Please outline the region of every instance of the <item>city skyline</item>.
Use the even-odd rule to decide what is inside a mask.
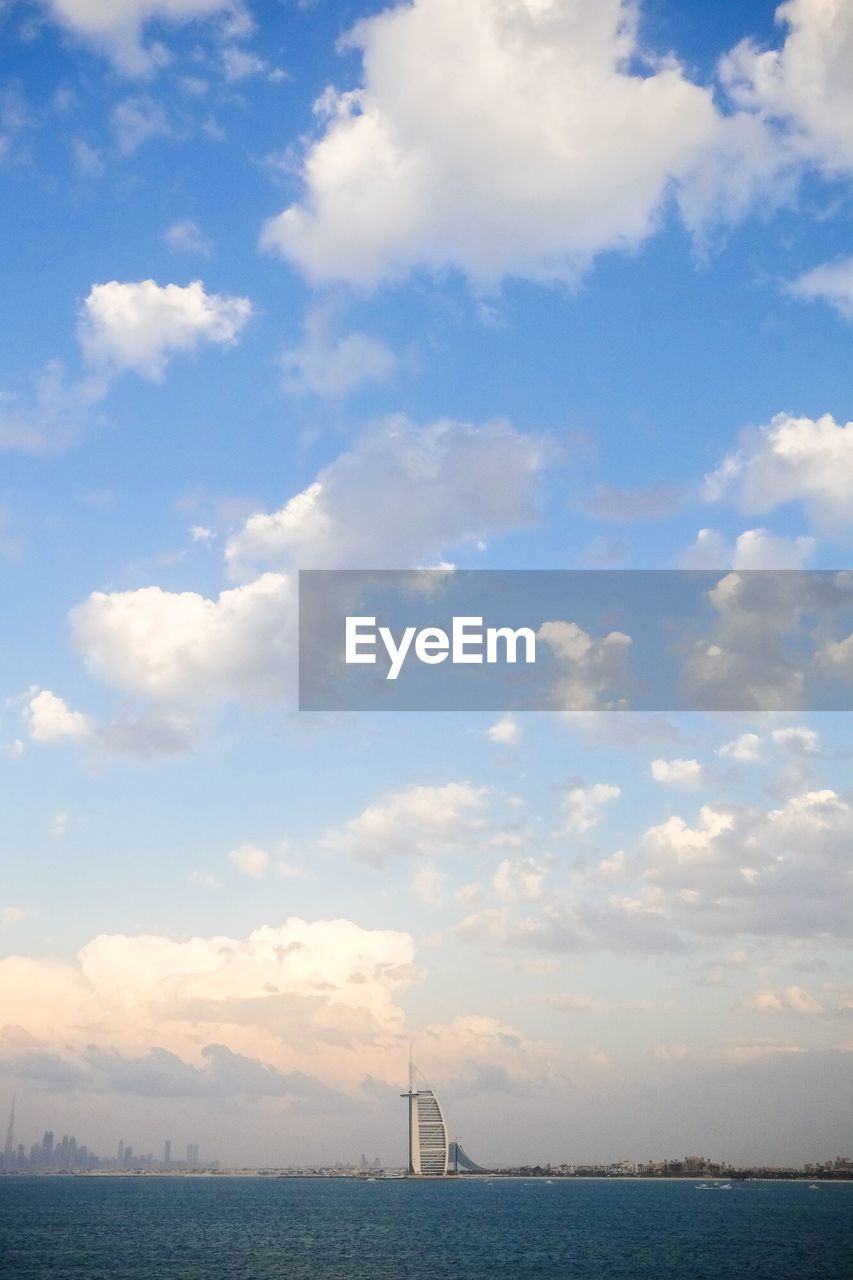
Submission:
[[[0,353],[0,578],[5,599],[0,700],[0,1101],[32,1143],[61,1121],[94,1151],[137,1150],[184,1161],[187,1144],[240,1167],[341,1161],[369,1151],[402,1168],[407,1045],[434,1086],[452,1139],[488,1168],[719,1150],[735,1163],[804,1164],[853,1147],[853,809],[851,713],[810,710],[810,687],[853,689],[853,637],[845,614],[853,539],[853,239],[853,5],[814,0],[703,5],[684,0],[410,0],[259,4],[256,0],[12,0],[0,4],[0,241],[5,266]],[[557,676],[544,712],[298,710],[299,574],[302,570],[405,571],[414,607],[470,570],[575,570],[599,582],[615,570],[703,571],[698,612],[674,621],[656,599],[559,597],[535,626]],[[642,712],[643,646],[707,694],[704,712]],[[822,569],[815,595],[769,591],[765,570]],[[323,616],[302,650],[318,649]]]

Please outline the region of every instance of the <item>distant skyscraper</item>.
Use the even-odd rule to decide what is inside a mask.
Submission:
[[[169,1167],[171,1162],[171,1141],[167,1139],[164,1142],[164,1163],[165,1167]]]
[[[16,1096],[17,1095],[13,1094],[4,1148],[4,1155],[8,1157],[13,1156],[15,1151],[14,1142],[15,1116]]]
[[[448,1160],[448,1146],[446,1125],[438,1100],[431,1088],[415,1088],[417,1071],[410,1057],[408,1094],[400,1095],[409,1099],[409,1174],[441,1176],[447,1174]]]

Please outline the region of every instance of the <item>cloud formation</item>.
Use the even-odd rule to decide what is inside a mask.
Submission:
[[[54,743],[62,741],[87,739],[91,734],[92,726],[89,720],[83,713],[71,710],[63,699],[49,690],[40,690],[29,699],[24,709],[23,715],[29,734],[33,741],[41,743]]]
[[[304,198],[265,225],[263,245],[295,262],[313,280],[343,279],[364,287],[423,267],[435,271],[455,266],[485,289],[512,275],[544,280],[574,280],[597,253],[638,247],[654,229],[672,184],[687,180],[704,150],[717,143],[722,123],[709,90],[690,82],[674,58],[642,61],[635,5],[611,0],[592,5],[574,0],[416,0],[360,21],[346,39],[362,55],[363,83],[351,93],[328,89],[315,108],[325,130],[304,159]]]
[[[212,1069],[210,1043],[226,1046],[217,1062],[225,1068],[227,1052],[260,1060],[279,1071],[305,1070],[326,1079],[357,1081],[368,1066],[382,1065],[389,1045],[396,1053],[403,1020],[396,998],[416,977],[412,939],[403,932],[363,929],[347,919],[307,921],[294,917],[277,926],[261,926],[243,938],[195,937],[182,941],[160,936],[101,935],[84,945],[73,963],[11,955],[0,961],[0,999],[6,1024],[17,1029],[17,1037],[73,1065],[90,1045],[100,1053],[145,1056],[155,1046],[191,1064],[184,1073],[184,1088],[203,1092],[216,1082],[194,1073]]]
[[[167,592],[158,587],[114,593],[95,592],[71,611],[70,619],[75,645],[84,655],[88,669],[114,687],[176,702],[279,697],[290,688],[294,616],[292,582],[281,574],[264,574],[253,582],[221,593],[215,600],[190,592]]]
[[[149,279],[130,283],[114,281],[93,285],[83,305],[78,332],[84,355],[90,365],[109,374],[130,371],[156,382],[162,379],[169,360],[175,353],[195,350],[205,342],[227,347],[236,340],[252,314],[252,303],[246,298],[207,293],[201,280],[185,286],[170,284],[162,286]]]
[[[419,429],[404,417],[394,417],[365,433],[352,448],[320,471],[315,481],[276,512],[253,514],[226,545],[226,564],[233,577],[243,580],[264,568],[409,568],[436,563],[448,550],[531,522],[535,516],[534,487],[545,457],[542,440],[521,434],[504,421],[478,427],[445,419]]]
[[[488,793],[486,789],[473,787],[466,783],[449,783],[443,786],[412,786],[391,794],[366,809],[340,829],[327,831],[323,841],[326,848],[345,853],[361,861],[378,867],[390,856],[427,857],[468,850],[472,842],[480,839],[485,825],[484,809]]]
[[[839,424],[828,413],[815,420],[780,412],[766,426],[745,430],[738,449],[726,457],[718,468],[705,478],[705,497],[712,502],[731,495],[743,511],[761,514],[790,502],[801,502],[818,524],[848,525],[850,521],[849,478],[853,464],[853,423]]]
[[[41,0],[43,7],[66,29],[107,53],[122,72],[133,76],[149,74],[169,58],[160,44],[145,46],[142,37],[145,26],[155,20],[178,24],[221,13],[233,8],[233,0],[108,0]]]

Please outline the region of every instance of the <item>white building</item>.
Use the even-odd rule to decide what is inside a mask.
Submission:
[[[410,1175],[445,1176],[448,1168],[448,1143],[446,1126],[439,1102],[432,1089],[428,1087],[416,1088],[417,1070],[410,1059],[409,1076],[409,1091],[401,1096],[409,1099],[409,1162],[408,1171]]]

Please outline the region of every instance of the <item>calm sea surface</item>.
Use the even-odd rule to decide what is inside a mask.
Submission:
[[[410,1280],[456,1274],[468,1280],[662,1280],[844,1280],[853,1275],[853,1184],[823,1184],[814,1192],[804,1184],[734,1184],[732,1192],[698,1191],[694,1183],[514,1180],[488,1182],[462,1179],[442,1183],[234,1178],[6,1178],[0,1178],[0,1274],[4,1280],[299,1280]]]

